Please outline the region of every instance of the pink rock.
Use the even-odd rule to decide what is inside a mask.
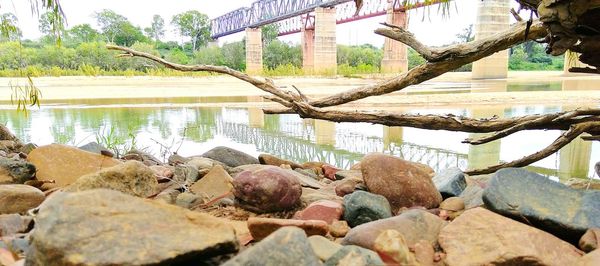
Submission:
[[[244,208],[254,212],[273,212],[287,210],[291,209],[300,204],[300,199],[302,192],[302,188],[297,178],[290,171],[273,166],[263,166],[259,168],[253,168],[239,173],[233,181],[234,190],[234,194],[240,205]]]
[[[325,177],[331,180],[335,181],[336,179],[335,174],[341,170],[329,164],[325,164],[321,166]]]
[[[335,221],[339,221],[343,213],[343,205],[338,202],[326,200],[321,200],[311,204],[303,210],[296,213],[293,219],[306,220],[319,220],[324,221],[328,224],[331,224]]]
[[[315,235],[327,235],[329,229],[327,223],[323,221],[317,220],[302,220],[284,219],[264,218],[250,217],[247,222],[248,228],[254,240],[259,241],[263,239],[280,228],[289,226],[298,227],[305,231],[308,236]]]

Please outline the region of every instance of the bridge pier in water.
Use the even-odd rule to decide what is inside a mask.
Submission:
[[[487,37],[508,29],[510,25],[509,17],[510,11],[510,0],[487,0],[485,1],[478,1],[478,10],[477,21],[475,27],[475,40]],[[508,71],[508,49],[494,54],[473,63],[472,72],[472,77],[475,79],[483,79],[506,78]]]
[[[381,73],[400,73],[408,71],[407,46],[402,43],[385,37],[383,58],[381,64]],[[407,13],[403,11],[394,11],[393,4],[391,2],[387,12],[387,23],[399,26],[405,29],[408,27]]]
[[[246,72],[250,74],[261,74],[263,70],[262,45],[262,33],[260,28],[248,28],[245,30],[246,36]]]
[[[319,7],[315,9],[315,25],[314,36],[313,61],[313,66],[312,71],[316,74],[333,75],[337,75],[337,60],[336,17],[336,8],[325,8]],[[302,46],[306,45],[304,42]]]

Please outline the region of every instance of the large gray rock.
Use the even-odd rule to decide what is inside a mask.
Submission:
[[[0,157],[0,184],[22,184],[31,179],[35,176],[36,170],[34,165],[24,161],[5,158]]]
[[[44,193],[40,190],[34,187],[18,184],[20,185],[0,185],[0,214],[24,213],[31,209],[36,207],[44,201],[45,197]]]
[[[78,146],[79,149],[93,153],[100,154],[112,154],[112,152],[107,149],[107,148],[96,142],[90,142],[86,144],[79,147]],[[114,154],[113,156],[110,157],[114,157]]]
[[[483,206],[484,204],[482,198],[483,193],[484,189],[480,186],[477,184],[469,184],[465,189],[460,195],[460,199],[461,197],[465,203],[465,208],[468,209],[476,207]]]
[[[245,153],[226,147],[220,146],[212,149],[201,155],[203,157],[209,158],[223,163],[231,167],[237,167],[242,165],[255,164],[259,164],[258,159],[251,156]]]
[[[98,171],[98,172],[80,177],[75,183],[66,188],[67,191],[79,191],[103,188],[117,190],[134,196],[143,197],[148,197],[155,194],[157,190],[158,183],[153,171],[142,163],[138,161],[128,161],[126,163]]]
[[[320,260],[312,249],[304,230],[294,227],[285,227],[276,231],[252,247],[242,252],[238,255],[224,264],[224,266],[249,265],[279,266],[280,265],[320,265]]]
[[[452,167],[444,170],[434,176],[433,179],[434,184],[444,199],[459,196],[467,186],[464,173],[458,167]]]
[[[357,191],[344,197],[344,220],[346,220],[351,227],[370,222],[391,217],[392,213],[390,205],[386,198],[382,196],[363,191]]]
[[[589,228],[600,227],[600,191],[589,191],[572,189],[560,183],[552,181],[545,177],[523,169],[513,168],[499,170],[493,176],[483,194],[483,200],[487,208],[501,214],[530,224],[555,235],[572,243],[576,243]]]
[[[26,265],[167,265],[198,264],[224,254],[235,252],[239,246],[233,227],[210,215],[185,210],[181,208],[134,197],[116,191],[103,189],[72,193],[59,193],[54,195],[41,206],[35,220],[36,227],[32,235],[31,249],[27,256]]]
[[[329,258],[324,264],[326,266],[339,266],[352,264],[353,265],[366,265],[364,266],[386,265],[381,259],[378,254],[371,250],[356,246],[348,245],[344,246]]]

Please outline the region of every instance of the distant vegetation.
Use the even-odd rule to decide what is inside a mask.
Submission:
[[[166,21],[159,15],[155,15],[147,28],[143,28],[133,25],[126,17],[106,9],[93,13],[97,27],[87,24],[75,25],[67,29],[55,29],[51,26],[52,12],[40,15],[39,29],[45,35],[37,41],[21,40],[21,32],[18,28],[9,34],[0,34],[0,76],[6,77],[41,76],[64,76],[85,75],[89,76],[110,75],[126,76],[143,75],[168,76],[197,75],[208,75],[201,73],[180,73],[141,59],[122,60],[115,57],[116,53],[105,48],[106,43],[129,46],[137,50],[159,55],[167,60],[182,64],[204,64],[223,65],[238,70],[245,70],[245,41],[223,44],[222,46],[210,45],[210,28],[208,16],[196,11],[189,11],[173,16],[170,23],[180,38],[180,42],[164,41]],[[302,53],[300,45],[283,42],[277,39],[277,28],[273,25],[263,27],[263,56],[266,76],[286,76],[303,75],[302,64]],[[338,74],[346,76],[362,74],[378,73],[383,55],[383,49],[366,44],[358,46],[338,45]],[[510,70],[562,70],[563,58],[546,55],[543,46],[532,41],[512,48],[509,66]],[[409,67],[411,68],[425,62],[417,53],[409,49]],[[467,27],[462,33],[457,35],[458,43],[473,40],[472,27]],[[16,17],[9,13],[1,14],[4,22],[11,27],[16,27]],[[467,65],[456,71],[469,71],[471,65]]]

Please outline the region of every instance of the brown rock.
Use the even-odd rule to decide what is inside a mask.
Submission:
[[[300,204],[300,199],[302,192],[302,188],[297,178],[287,170],[272,166],[263,166],[259,168],[247,170],[240,173],[236,176],[233,183],[234,189],[234,194],[239,203],[244,208],[256,212],[274,212],[292,209]]]
[[[322,166],[326,163],[318,162],[307,162],[303,164],[302,163],[302,168],[305,169],[309,169],[314,170],[317,175],[323,175],[323,173]]]
[[[0,214],[4,214],[23,213],[27,211],[40,205],[44,201],[45,197],[44,193],[40,190],[36,188],[30,186],[24,185],[0,185]]]
[[[339,202],[343,202],[342,198],[334,194],[334,192],[322,189],[317,190],[315,189],[303,187],[302,189],[302,193],[301,198],[302,205],[306,206],[318,201],[323,200],[329,200]]]
[[[153,171],[159,180],[163,178],[172,179],[174,175],[174,171],[170,167],[157,165],[154,165],[149,168],[153,170]]]
[[[303,166],[294,162],[282,159],[272,155],[266,154],[260,154],[258,158],[260,164],[267,165],[278,166],[278,167],[282,165],[289,165],[292,169],[301,168]]]
[[[432,170],[426,168],[425,166],[407,161],[388,155],[373,153],[364,157],[361,162],[361,169],[365,183],[370,192],[385,196],[394,210],[404,207],[422,206],[429,209],[438,207],[442,200],[442,196],[433,183],[431,177]]]
[[[572,178],[565,182],[565,185],[575,189],[587,189],[585,190],[591,189],[596,190],[600,190],[600,180],[594,179],[593,179]]]
[[[424,210],[413,209],[404,212],[397,216],[385,219],[378,220],[360,225],[351,229],[345,237],[342,244],[347,245],[357,245],[369,249],[373,249],[374,242],[381,232],[391,229],[400,232],[406,241],[409,247],[413,246],[421,240],[425,240],[435,245],[438,235],[445,222],[438,217]]]
[[[210,200],[223,195],[229,193],[233,191],[233,178],[227,173],[223,167],[219,165],[214,165],[211,169],[204,177],[194,183],[189,189],[194,193],[202,196]]]
[[[71,185],[64,190],[67,191],[82,191],[103,188],[115,190],[134,196],[146,198],[153,195],[158,192],[157,189],[158,183],[152,170],[141,162],[133,160],[112,167],[103,169],[95,173],[85,175],[79,178]]]
[[[460,211],[465,209],[465,205],[463,199],[459,197],[450,197],[442,202],[440,205],[440,209],[446,210],[449,211]]]
[[[587,254],[583,256],[582,256],[576,265],[579,266],[596,266],[600,265],[600,249],[597,249]]]
[[[590,252],[598,248],[598,244],[600,241],[600,228],[591,228],[586,231],[586,232],[581,238],[579,241],[579,248],[584,251],[589,253]]]
[[[328,231],[328,227],[327,223],[323,221],[313,220],[300,220],[286,219],[264,218],[250,217],[247,222],[249,230],[255,241],[259,241],[265,238],[280,228],[288,226],[298,227],[305,231],[306,235],[310,236],[313,235],[327,235]]]
[[[335,221],[340,220],[344,210],[342,204],[338,202],[334,201],[325,200],[321,200],[313,203],[308,206],[303,210],[298,212],[294,215],[294,219],[305,220],[319,220],[324,221],[329,224],[333,223]]]
[[[569,265],[574,265],[581,256],[581,251],[570,244],[548,233],[502,216],[482,208],[474,208],[467,211],[447,226],[442,229],[439,236],[439,243],[446,253],[445,263],[450,266],[457,265]]]
[[[336,183],[335,187],[335,191],[336,195],[342,197],[348,194],[349,194],[353,193],[356,189],[357,185],[358,185],[364,184],[364,181],[356,179],[345,179]]]
[[[336,180],[336,173],[341,170],[340,169],[328,164],[324,164],[322,167],[323,173],[325,177],[331,180]]]
[[[39,147],[31,152],[28,157],[27,160],[36,166],[37,170],[36,176],[38,180],[56,180],[55,186],[62,187],[75,182],[79,177],[96,172],[101,169],[110,167],[121,164],[119,161],[102,155],[81,150],[77,148],[59,144],[52,144],[45,146]]]
[[[411,253],[409,248],[401,233],[395,230],[386,230],[381,232],[374,242],[374,249],[380,256],[385,263],[389,265],[417,265],[415,256]]]
[[[329,227],[330,234],[334,237],[342,237],[346,236],[350,229],[350,228],[347,222],[342,220],[343,221],[334,221]]]

